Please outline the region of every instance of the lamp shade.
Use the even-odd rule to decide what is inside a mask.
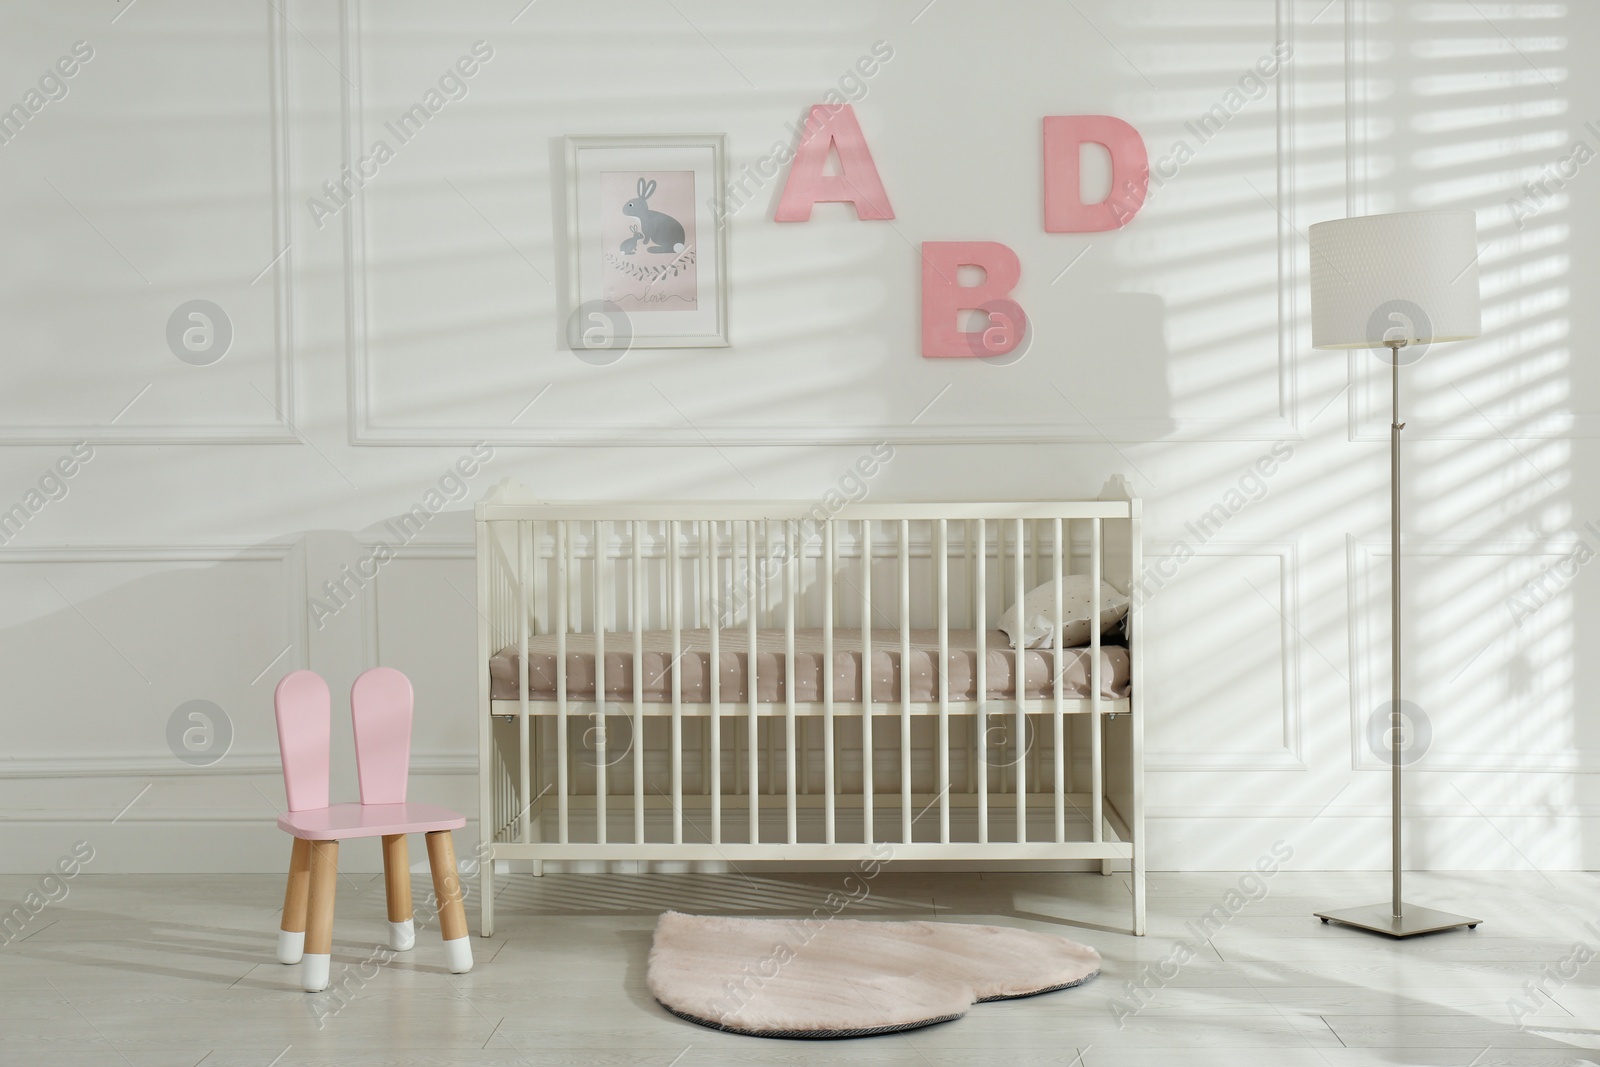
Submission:
[[[1310,227],[1313,347],[1327,349],[1384,348],[1397,339],[1413,344],[1471,339],[1481,334],[1476,217],[1472,210],[1400,212],[1322,222]]]

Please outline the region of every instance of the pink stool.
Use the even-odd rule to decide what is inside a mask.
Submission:
[[[310,670],[297,670],[281,680],[274,693],[276,719],[289,810],[278,819],[278,826],[294,837],[277,956],[284,965],[302,962],[303,988],[310,993],[325,990],[329,981],[338,845],[342,839],[382,836],[391,948],[400,952],[414,947],[414,929],[406,834],[425,833],[449,969],[455,974],[470,971],[473,961],[451,831],[465,826],[464,816],[445,808],[406,802],[413,704],[412,685],[402,673],[391,668],[374,668],[360,675],[351,689],[351,707],[361,802],[329,805],[330,697],[326,681]]]

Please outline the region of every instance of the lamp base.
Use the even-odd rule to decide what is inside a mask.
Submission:
[[[1401,915],[1395,916],[1392,902],[1326,912],[1315,913],[1325,924],[1332,921],[1400,939],[1463,927],[1474,929],[1482,920],[1404,903]]]

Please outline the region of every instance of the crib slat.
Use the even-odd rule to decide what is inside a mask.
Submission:
[[[763,589],[768,592],[767,609],[764,625],[770,629],[773,625],[773,612],[772,597],[777,595],[772,588],[775,575],[769,571],[774,562],[774,538],[772,521],[768,518],[762,522],[763,545],[762,568]],[[778,774],[776,728],[770,720],[765,724],[766,730],[765,752],[767,768],[767,790],[769,794],[777,794]]]
[[[1091,780],[1091,819],[1093,826],[1093,839],[1096,844],[1103,843],[1103,825],[1104,757],[1101,712],[1100,627],[1099,623],[1101,607],[1100,589],[1102,578],[1102,520],[1094,517],[1091,521],[1091,545],[1090,666],[1088,674],[1091,692],[1090,718]],[[1108,864],[1102,862],[1103,873],[1109,873]]]
[[[694,627],[698,630],[704,625],[703,619],[710,604],[709,585],[710,570],[706,530],[712,524],[705,520],[695,520],[697,552],[694,558],[689,586],[692,591],[700,591],[694,597]],[[710,777],[708,769],[711,748],[709,719],[698,719],[696,723],[696,731],[699,738],[699,781],[702,794],[710,795]],[[709,702],[709,679],[705,683],[706,693],[701,703]]]
[[[977,575],[974,551],[975,539],[973,522],[968,519],[962,519],[962,535],[966,564],[966,583],[968,591],[967,619],[977,619]],[[964,743],[965,750],[966,792],[976,793],[976,737],[972,731],[968,731]],[[975,700],[974,706],[981,701],[981,697]]]
[[[902,518],[899,523],[899,589],[900,667],[901,740],[900,751],[901,805],[901,837],[903,842],[910,843],[912,839],[911,782],[911,663],[909,521]]]
[[[1037,794],[1043,790],[1042,756],[1041,752],[1044,724],[1042,716],[1033,726],[1033,733],[1027,744],[1028,773],[1026,781],[1029,792]],[[1041,520],[1025,520],[1025,530],[1029,539],[1030,561],[1026,576],[1025,589],[1032,590],[1039,582],[1039,576],[1042,571]]]
[[[630,617],[633,635],[633,704],[634,718],[632,734],[634,805],[634,840],[639,844],[645,842],[644,762],[644,705],[643,694],[644,668],[643,635],[645,598],[641,536],[642,523],[637,520],[629,520],[632,559]]]
[[[1044,778],[1041,752],[1044,721],[1042,718],[1034,728],[1033,737],[1028,746],[1028,759],[1030,767],[1028,781],[1029,792],[1036,794],[1042,791]]]
[[[1055,840],[1059,843],[1065,842],[1065,795],[1066,791],[1064,773],[1065,752],[1064,737],[1064,681],[1063,524],[1060,518],[1054,519],[1052,569],[1054,638],[1053,643],[1053,727]]]
[[[761,520],[762,541],[765,551],[758,566],[755,551],[755,539],[751,543],[752,579],[756,585],[759,598],[760,615],[758,627],[771,627],[771,597],[770,582],[765,567],[766,557],[770,555],[771,545],[771,537],[770,520]]]
[[[680,520],[669,520],[668,571],[669,590],[668,605],[671,618],[671,655],[668,680],[671,686],[671,753],[671,802],[673,810],[673,844],[681,844],[683,839],[682,792],[682,695],[681,676],[682,638],[681,633],[682,611],[680,543]]]
[[[607,741],[605,649],[605,595],[604,576],[607,564],[606,530],[604,520],[593,521],[593,626],[595,645],[595,682],[596,728],[594,732],[596,840],[599,844],[607,844]]]
[[[835,822],[834,697],[835,670],[834,661],[834,589],[836,556],[833,520],[829,519],[823,523],[824,548],[823,603],[823,690],[824,712],[823,730],[825,843],[835,844]]]
[[[746,793],[748,800],[749,844],[759,843],[759,702],[757,635],[757,594],[764,600],[764,585],[758,577],[756,550],[756,524],[754,520],[746,520],[746,582],[762,585],[761,590],[749,589],[746,601],[748,732],[746,757],[748,762],[748,783]]]
[[[795,569],[797,625],[808,629],[811,622],[811,611],[806,601],[805,561],[809,553],[810,529],[806,522],[795,520],[791,528],[795,531],[796,548]],[[810,795],[810,746],[811,718],[801,718],[796,720],[798,775],[797,787],[801,795]]]
[[[949,710],[949,639],[948,520],[942,518],[937,521],[937,599],[939,642],[939,661],[937,669],[939,713],[938,728],[938,784],[940,811],[940,843],[949,843],[950,823]]]
[[[874,841],[873,723],[872,614],[871,598],[872,542],[871,519],[863,519],[861,547],[862,571],[862,616],[861,620],[862,656],[859,677],[862,705],[862,734],[863,842],[869,844]]]
[[[558,841],[562,844],[569,843],[569,769],[568,722],[567,637],[570,618],[570,587],[568,579],[572,568],[572,544],[567,520],[556,520],[558,542],[556,546],[557,568],[555,593],[557,604],[557,645],[556,684],[557,689],[556,742],[558,810]]]
[[[787,841],[792,844],[797,842],[796,760],[795,631],[795,601],[797,590],[795,539],[795,527],[792,520],[784,523],[784,542],[786,553],[784,561],[785,641],[785,720]]]
[[[1042,550],[1039,525],[1042,520],[1027,520],[1032,539],[1032,570],[1029,577],[1028,585],[1030,589],[1039,583],[1039,575],[1042,569]]]
[[[688,588],[695,591],[701,587],[702,575],[701,567],[704,560],[704,540],[697,540],[697,553],[689,559]],[[691,628],[698,629],[702,627],[702,602],[700,597],[692,597],[692,617]],[[694,525],[695,536],[701,539],[703,522],[695,520]]]
[[[986,577],[987,538],[986,521],[980,517],[976,523],[975,620],[977,635],[974,700],[977,711],[975,718],[975,754],[979,760],[976,770],[978,805],[978,837],[980,843],[988,843],[988,781],[987,692]]]
[[[707,603],[706,610],[709,626],[710,715],[709,724],[710,737],[709,784],[711,811],[711,838],[713,843],[721,843],[721,800],[720,663],[720,632],[723,622],[716,594],[720,573],[717,539],[719,522],[706,522],[708,560],[706,590]]]
[[[1026,814],[1027,806],[1026,785],[1027,723],[1025,706],[1026,692],[1025,676],[1026,658],[1025,653],[1023,603],[1026,591],[1024,570],[1027,558],[1024,521],[1018,518],[1013,526],[1016,542],[1014,556],[1014,609],[1017,614],[1017,633],[1014,641],[1015,655],[1013,674],[1013,687],[1015,703],[1015,756],[1013,778],[1018,842],[1026,842]]]
[[[530,813],[532,801],[531,769],[530,760],[532,749],[530,737],[529,676],[530,585],[532,581],[531,544],[533,530],[531,522],[519,521],[516,525],[518,544],[517,556],[518,560],[519,650],[519,664],[518,679],[520,712],[518,735],[519,740],[520,790],[523,805],[519,818],[522,842],[532,842],[532,827]]]

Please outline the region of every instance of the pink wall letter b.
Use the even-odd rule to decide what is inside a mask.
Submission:
[[[1020,278],[1020,262],[1013,250],[998,242],[924,242],[922,248],[922,355],[926,358],[990,357],[1004,355],[1016,349],[1023,339],[1028,322],[1021,306],[1009,296]],[[967,308],[988,312],[989,325],[980,331],[964,332],[958,328],[958,313]],[[961,286],[958,281],[958,271],[961,266],[978,266],[986,272],[985,280],[975,286]]]
[[[850,104],[836,106],[816,105],[812,107],[775,215],[775,221],[793,222],[809,220],[814,202],[852,202],[861,220],[892,219],[894,214],[863,134]],[[824,174],[830,149],[835,147],[839,154],[840,174],[831,176]]]
[[[1146,200],[1149,178],[1148,155],[1142,138],[1136,129],[1119,118],[1101,115],[1047,116],[1043,124],[1044,229],[1048,232],[1095,232],[1121,228],[1131,220]],[[1084,143],[1097,143],[1108,149],[1112,162],[1111,195],[1097,204],[1082,204],[1080,178],[1081,149]]]

